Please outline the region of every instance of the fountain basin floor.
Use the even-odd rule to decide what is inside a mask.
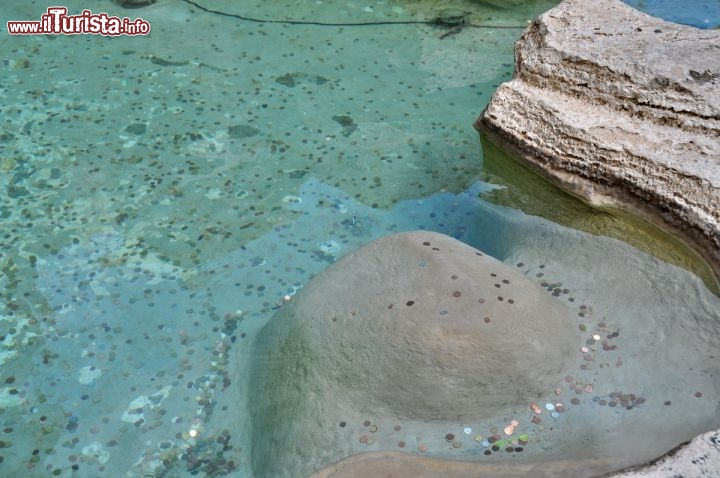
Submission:
[[[4,194],[0,210],[0,476],[127,477],[253,476],[249,378],[253,356],[251,342],[277,309],[331,263],[376,238],[407,230],[431,230],[445,233],[505,262],[541,286],[571,290],[576,304],[585,304],[610,323],[653,323],[661,347],[673,343],[676,333],[664,320],[671,316],[679,323],[710,323],[718,312],[717,301],[696,277],[617,241],[570,230],[478,198],[503,186],[481,182],[484,167],[472,121],[497,86],[512,74],[512,45],[522,29],[466,29],[441,39],[445,31],[426,24],[358,29],[248,23],[199,11],[184,2],[162,1],[138,10],[121,10],[112,1],[103,4],[109,14],[141,16],[153,26],[148,37],[46,36],[1,36],[3,81],[0,87],[0,185]],[[690,421],[659,434],[662,440],[685,440],[700,426],[693,417],[717,403],[716,383],[696,356],[715,335],[713,328],[675,364],[679,384],[637,384],[649,406],[670,399],[670,414],[689,412]],[[410,6],[347,0],[339,4],[285,1],[233,4],[237,12],[273,18],[291,16],[324,21],[405,18]],[[475,11],[478,19],[499,25],[523,25],[552,2],[524,2],[528,9]],[[0,6],[0,20],[38,19],[48,6],[12,0]],[[644,354],[643,341],[627,340],[620,330],[624,365]],[[591,425],[620,411],[597,405],[598,414],[580,417]],[[595,393],[604,396],[619,389],[609,377]],[[529,440],[528,446],[554,453],[552,442]],[[81,13],[87,2],[65,1],[68,11]],[[225,0],[209,0],[203,5],[219,10],[229,7]],[[450,459],[472,449],[441,449]],[[577,397],[589,406],[595,395],[583,392]]]

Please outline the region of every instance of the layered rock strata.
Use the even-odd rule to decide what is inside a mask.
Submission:
[[[677,234],[702,253],[716,273],[720,275],[720,31],[698,29],[669,23],[641,13],[619,1],[567,0],[534,21],[515,46],[516,66],[513,80],[501,85],[476,123],[476,128],[500,146],[561,187],[599,206],[620,206],[642,214]]]

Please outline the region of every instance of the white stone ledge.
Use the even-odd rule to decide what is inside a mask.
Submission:
[[[720,276],[720,33],[673,24],[642,14],[619,1],[567,0],[535,20],[515,46],[516,68],[513,80],[501,85],[476,123],[476,127],[502,148],[508,150],[556,184],[598,206],[617,206],[641,214],[681,237],[704,256],[716,274]]]

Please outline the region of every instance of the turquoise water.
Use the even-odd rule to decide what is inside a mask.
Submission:
[[[456,31],[424,24],[353,27],[256,23],[205,12],[184,2],[161,2],[150,7],[128,10],[107,3],[107,13],[150,21],[151,35],[134,37],[2,35],[0,178],[4,201],[0,207],[0,362],[2,369],[0,392],[0,476],[252,476],[248,385],[244,374],[252,364],[252,340],[276,310],[330,263],[377,237],[404,230],[427,229],[447,233],[509,263],[545,264],[554,284],[565,281],[577,299],[621,320],[690,316],[704,327],[719,314],[717,301],[697,278],[614,240],[587,235],[478,199],[480,194],[498,186],[481,181],[483,162],[477,136],[471,125],[495,89],[512,74],[512,45],[529,19],[553,3],[529,2],[513,10],[474,7],[471,22],[512,28],[466,28]],[[236,3],[206,1],[209,9],[261,18],[285,18],[338,23],[434,18],[435,7],[377,1]],[[671,437],[668,448],[707,426],[719,390],[705,375],[681,370],[683,383],[706,398],[700,401],[683,389],[653,394],[653,384],[638,384],[650,398],[671,398],[679,415],[690,406],[698,416]],[[39,19],[46,6],[17,1],[3,3],[0,20]],[[609,377],[588,375],[606,394],[619,388]],[[687,354],[688,368],[707,359],[705,346]],[[65,3],[71,13],[94,6],[75,0]],[[542,273],[528,266],[526,273],[542,285]],[[612,277],[634,277],[629,284],[613,282]],[[589,407],[579,417],[602,416]]]
[[[624,0],[627,4],[632,6],[643,12],[665,20],[706,29],[720,27],[720,2],[713,0],[692,0],[679,3],[679,2],[671,0]]]

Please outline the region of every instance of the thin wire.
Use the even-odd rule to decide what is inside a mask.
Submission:
[[[371,26],[390,25],[406,25],[417,24],[443,26],[441,25],[453,26],[455,25],[447,25],[439,19],[425,20],[376,21],[370,22],[344,23],[337,23],[299,20],[283,19],[263,19],[248,17],[242,15],[215,10],[205,7],[192,0],[182,0],[185,2],[205,12],[217,15],[241,20],[250,22],[298,25],[330,26],[337,27]],[[497,25],[467,24],[464,23],[456,26],[495,29],[523,29],[527,26]]]

